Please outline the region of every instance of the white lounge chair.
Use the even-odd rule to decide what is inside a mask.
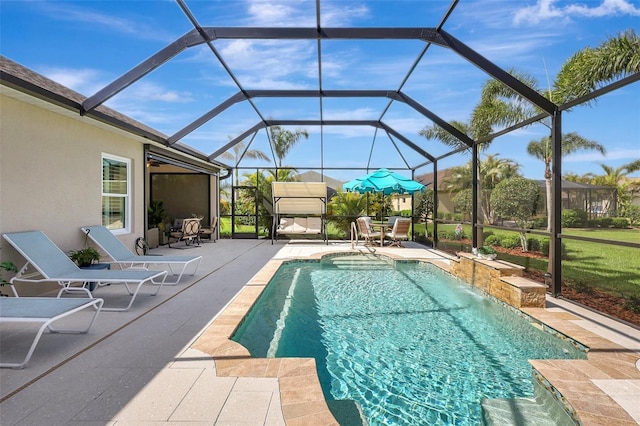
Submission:
[[[176,284],[179,282],[189,265],[194,264],[193,272],[189,275],[194,275],[202,259],[202,256],[156,256],[150,255],[140,256],[135,254],[130,250],[115,236],[105,226],[89,226],[80,228],[112,259],[114,263],[125,269],[146,269],[151,265],[167,265],[171,274],[178,277],[173,281],[165,281],[165,284]],[[174,266],[178,266],[180,272],[174,272]]]
[[[16,276],[10,280],[12,284],[16,281],[20,281],[36,283],[41,282],[56,282],[62,287],[57,296],[58,298],[64,293],[72,293],[83,292],[92,298],[92,293],[87,287],[88,283],[92,282],[96,283],[96,288],[108,284],[123,284],[128,292],[132,296],[128,305],[124,308],[102,308],[106,311],[126,311],[131,307],[142,285],[146,283],[157,285],[156,290],[150,295],[156,295],[162,286],[167,275],[167,271],[121,270],[101,270],[81,269],[41,231],[29,231],[3,234],[3,236],[27,261]],[[43,278],[33,277],[25,273],[29,263]],[[75,283],[81,283],[80,287],[71,286]],[[130,285],[136,285],[135,290],[131,290]]]
[[[30,297],[0,297],[0,323],[42,323],[24,359],[20,362],[0,362],[0,368],[7,368],[22,369],[29,361],[43,333],[47,329],[52,333],[69,333],[80,334],[87,333],[94,322],[103,304],[103,299],[78,299],[74,298],[70,299]],[[87,326],[71,329],[55,329],[50,325],[60,319],[90,307],[95,307],[94,313]]]

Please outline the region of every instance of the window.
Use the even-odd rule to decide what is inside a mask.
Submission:
[[[106,154],[102,154],[102,224],[112,231],[118,231],[125,232],[130,230],[130,166],[131,160]]]

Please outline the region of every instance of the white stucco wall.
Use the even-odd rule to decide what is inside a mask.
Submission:
[[[79,226],[101,224],[101,204],[102,154],[106,153],[131,159],[131,233],[119,236],[129,247],[133,247],[136,237],[144,235],[144,162],[143,141],[116,130],[111,131],[98,127],[94,120],[67,112],[55,106],[41,103],[37,106],[6,95],[12,91],[4,88],[0,98],[1,117],[0,130],[0,233],[30,230],[42,230],[65,252],[83,247],[84,237]],[[25,262],[3,238],[0,242],[0,260],[10,260],[20,266]]]

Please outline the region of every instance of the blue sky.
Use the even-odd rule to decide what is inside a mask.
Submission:
[[[1,16],[0,53],[88,97],[193,28],[177,3],[170,1],[0,1]],[[461,0],[442,28],[503,69],[513,68],[533,75],[544,89],[571,55],[586,46],[593,47],[629,28],[640,33],[640,1],[620,0],[563,1],[541,0]],[[105,104],[170,136],[238,91],[238,87],[206,44],[185,51],[111,99]],[[636,83],[602,97],[592,106],[580,106],[563,115],[563,132],[575,131],[606,146],[607,156],[586,152],[565,157],[563,172],[601,173],[600,163],[617,167],[640,157],[640,84]],[[244,89],[318,89],[317,41],[283,40],[217,40],[212,44]],[[423,48],[423,41],[381,41],[327,40],[322,42],[322,89],[399,89]],[[305,127],[311,136],[294,147],[283,163],[299,167],[372,167],[412,167],[425,161],[393,137],[369,127]],[[402,91],[445,120],[467,121],[488,76],[448,49],[431,45],[403,86]],[[427,0],[359,0],[321,1],[321,22],[324,27],[436,27],[441,21],[451,1]],[[186,0],[187,7],[203,27],[263,26],[268,27],[316,27],[315,0],[229,0],[210,1]],[[261,120],[250,103],[242,101],[181,140],[208,155]],[[495,140],[487,151],[520,162],[524,176],[541,180],[544,164],[526,154],[526,143],[549,134],[544,125],[534,125]],[[436,157],[450,151],[447,146],[422,138],[417,132],[432,122],[405,105],[395,102],[390,105],[382,120]],[[328,99],[323,100],[323,119],[378,120],[390,101],[383,99]],[[318,99],[254,99],[254,104],[266,119],[320,119],[320,107]],[[270,153],[264,129],[257,134],[250,147]],[[466,162],[470,157],[461,154],[439,162],[439,169]],[[325,174],[345,181],[364,173],[329,170]],[[263,161],[245,160],[243,166],[269,166]],[[431,171],[429,166],[418,169],[417,174]]]

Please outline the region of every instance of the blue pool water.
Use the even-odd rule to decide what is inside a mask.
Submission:
[[[476,425],[482,423],[481,400],[485,398],[533,397],[532,371],[528,359],[563,358],[585,358],[585,353],[567,342],[537,328],[515,312],[479,294],[472,288],[431,265],[414,262],[393,262],[379,258],[364,262],[359,258],[337,257],[321,262],[294,262],[281,267],[233,338],[247,348],[254,357],[314,357],[326,400],[354,400],[359,404],[370,425]]]

